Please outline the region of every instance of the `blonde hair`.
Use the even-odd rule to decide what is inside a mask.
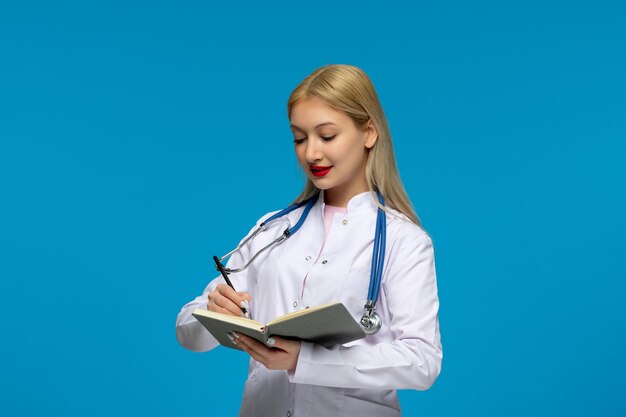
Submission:
[[[288,100],[287,109],[290,120],[293,107],[298,100],[312,97],[316,97],[329,106],[348,115],[358,128],[364,128],[370,119],[379,135],[373,147],[369,150],[366,165],[366,178],[369,190],[375,202],[382,209],[386,209],[378,201],[376,190],[380,191],[384,199],[386,207],[390,207],[406,215],[412,222],[421,227],[421,222],[413,208],[398,173],[389,126],[373,84],[365,72],[356,66],[341,64],[321,66],[304,79],[293,91]],[[316,194],[320,191],[308,177],[304,189],[292,204],[299,203]]]

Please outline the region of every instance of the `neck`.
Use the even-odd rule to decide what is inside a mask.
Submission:
[[[365,178],[363,178],[363,182],[340,185],[324,191],[324,202],[328,205],[338,207],[347,208],[348,202],[355,196],[369,190]]]
[[[324,200],[325,204],[338,207],[347,208],[348,202],[356,195],[365,192],[369,190],[366,177],[366,169],[367,155],[365,155],[362,161],[362,163],[358,172],[350,181],[332,188],[325,190],[324,195]]]

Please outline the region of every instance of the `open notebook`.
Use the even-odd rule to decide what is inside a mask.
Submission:
[[[266,325],[251,319],[209,311],[205,309],[195,309],[192,315],[224,346],[240,350],[242,349],[230,341],[226,334],[235,331],[249,336],[265,344],[270,336],[274,335],[289,339],[299,340],[316,343],[325,347],[337,344],[347,343],[365,337],[365,333],[360,326],[352,317],[343,304],[334,302],[293,312],[276,318]]]

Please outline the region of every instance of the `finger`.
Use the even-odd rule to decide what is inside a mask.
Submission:
[[[225,297],[218,292],[212,292],[209,296],[210,301],[223,310],[225,310],[226,314],[229,314],[237,316],[241,316],[242,312],[239,306],[238,306],[229,299]]]
[[[223,308],[216,304],[214,300],[215,298],[216,293],[212,292],[213,293],[209,293],[208,297],[207,310],[224,314],[231,315],[232,315],[232,312]]]
[[[221,284],[217,285],[216,290],[223,296],[231,300],[234,304],[239,305],[242,300],[243,302],[243,299],[240,294],[236,292],[233,288],[226,284]]]
[[[239,303],[240,307],[244,309],[249,313],[250,309],[249,301],[251,297],[248,293],[244,292],[240,293],[237,294],[240,296],[240,301]]]
[[[237,316],[241,316],[242,312],[240,308],[239,308],[226,298],[218,294],[214,295],[212,305],[215,307],[214,310],[225,314]]]
[[[263,357],[256,352],[250,349],[248,346],[241,343],[237,344],[239,346],[254,359],[258,362],[262,364],[267,368],[267,363]]]
[[[270,353],[270,349],[265,346],[254,339],[246,335],[236,332],[231,332],[236,338],[236,340],[242,344],[244,344],[254,351],[267,358]]]
[[[221,307],[214,305],[213,305],[211,309],[211,311],[212,311],[227,315],[232,315],[232,312]]]
[[[298,343],[299,342],[286,339],[276,336],[273,335],[269,338],[272,339],[273,343],[269,343],[270,341],[268,338],[268,345],[272,347],[272,348],[276,348],[281,349],[286,351],[290,351],[294,349],[297,345]]]
[[[250,294],[246,292],[236,292],[233,288],[226,284],[220,284],[215,288],[221,295],[229,299],[234,303],[239,306],[244,308],[249,309],[249,305],[248,302],[251,298]]]
[[[240,342],[240,345],[246,345],[249,349],[253,351],[262,357],[266,362],[270,357],[272,353],[272,349],[267,347],[261,343],[252,338],[242,334],[234,332],[235,337],[237,342]]]
[[[233,343],[234,343],[247,353],[258,362],[262,364],[267,367],[268,366],[267,359],[258,352],[254,350],[247,344],[242,340],[241,334],[235,333],[237,332],[232,332],[231,335],[233,335]]]

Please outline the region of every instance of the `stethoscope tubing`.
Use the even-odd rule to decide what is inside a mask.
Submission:
[[[377,214],[377,218],[372,261],[368,294],[368,302],[374,302],[378,299],[382,277],[384,262],[386,243],[386,216],[384,211],[379,208]],[[384,199],[378,191],[378,199],[384,207]]]
[[[224,268],[226,273],[230,273],[239,272],[245,269],[263,252],[270,247],[283,241],[295,233],[302,225],[308,214],[315,202],[317,194],[309,199],[290,206],[275,214],[260,224],[254,232],[244,240],[235,248],[219,259],[221,261],[223,260],[238,250],[250,240],[263,230],[265,230],[268,223],[277,218],[281,217],[302,206],[307,204],[299,220],[294,227],[288,228],[277,238],[258,251],[256,253],[246,264],[241,267],[233,269],[229,268]]]
[[[379,296],[384,264],[386,243],[386,215],[384,210],[379,207],[377,213],[372,260],[368,290],[367,301],[364,307],[366,311],[361,319],[361,324],[367,334],[375,334],[381,328],[381,318],[375,311],[377,300]],[[288,207],[278,212],[267,219],[248,237],[241,242],[237,247],[219,259],[218,266],[226,258],[239,249],[260,232],[266,229],[268,223],[306,204],[305,208],[298,221],[293,227],[285,229],[281,235],[258,251],[246,264],[241,267],[234,269],[221,267],[221,272],[225,274],[239,272],[248,267],[259,255],[272,246],[285,240],[297,232],[304,222],[313,206],[319,197],[319,192],[308,199]],[[380,203],[384,207],[385,203],[382,194],[377,190],[376,192]],[[213,257],[216,262],[218,257]]]

